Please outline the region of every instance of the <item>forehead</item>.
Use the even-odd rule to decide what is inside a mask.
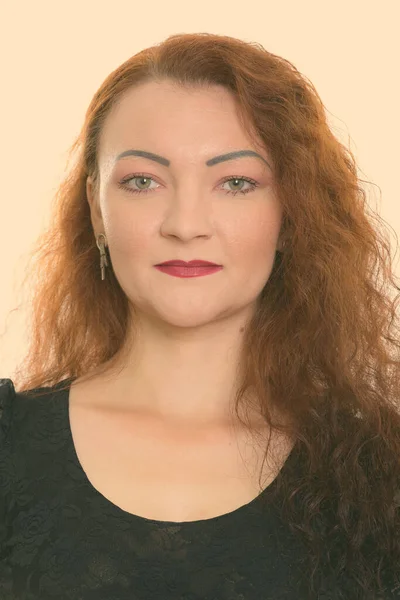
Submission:
[[[184,86],[168,81],[160,82],[148,81],[126,90],[112,110],[114,116],[118,114],[121,118],[128,115],[133,111],[140,109],[142,113],[147,114],[155,112],[157,116],[168,118],[184,111],[182,116],[193,111],[197,113],[207,112],[216,113],[220,116],[223,113],[234,118],[236,109],[236,98],[225,87],[217,85],[209,86]]]
[[[248,134],[249,128],[242,125],[238,116],[236,101],[232,94],[221,86],[198,87],[194,88],[184,87],[168,82],[147,82],[128,90],[111,110],[105,122],[100,139],[101,155],[111,157],[130,148],[141,148],[182,160],[190,158],[194,161],[204,163],[208,157],[243,148],[249,148],[261,153],[271,165],[271,156],[254,133]]]

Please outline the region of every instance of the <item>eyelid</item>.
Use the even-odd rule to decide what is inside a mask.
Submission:
[[[130,174],[123,177],[119,182],[121,184],[125,184],[131,179],[143,177],[148,178],[153,180],[161,185],[157,178],[147,173],[141,172],[134,172]],[[252,178],[246,175],[227,175],[222,179],[220,183],[223,183],[232,179],[244,179],[256,185],[259,185],[259,182]]]

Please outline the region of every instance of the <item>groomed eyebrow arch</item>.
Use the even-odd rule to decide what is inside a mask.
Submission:
[[[210,159],[205,162],[206,166],[212,166],[222,162],[246,156],[253,156],[262,160],[270,169],[271,167],[267,161],[258,153],[252,150],[239,150],[220,155]],[[115,162],[116,162],[122,158],[133,155],[143,157],[152,160],[161,164],[161,165],[169,167],[171,165],[171,161],[165,158],[153,153],[142,150],[130,149],[121,153],[116,157]]]

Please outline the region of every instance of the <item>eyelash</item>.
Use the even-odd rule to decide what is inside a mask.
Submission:
[[[144,178],[149,179],[154,181],[153,178],[145,174],[137,173],[124,178],[121,182],[118,183],[118,187],[131,193],[136,194],[141,194],[146,193],[153,190],[149,189],[143,190],[138,190],[130,188],[126,185],[130,180],[140,178]],[[227,190],[225,194],[230,194],[235,196],[239,193],[244,194],[254,191],[259,184],[255,181],[249,178],[242,176],[232,176],[225,179],[222,184],[232,180],[242,180],[249,183],[253,186],[246,190],[241,190],[235,191]]]

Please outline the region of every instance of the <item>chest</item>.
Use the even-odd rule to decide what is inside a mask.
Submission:
[[[206,427],[172,426],[142,415],[122,415],[115,411],[93,410],[90,406],[70,405],[70,425],[76,453],[81,466],[93,487],[111,502],[126,511],[146,518],[165,521],[186,521],[210,518],[231,512],[253,500],[260,493],[259,478],[264,454],[262,445],[257,445],[247,436],[241,436],[232,431]],[[262,484],[265,488],[276,477],[267,463],[263,469]]]

